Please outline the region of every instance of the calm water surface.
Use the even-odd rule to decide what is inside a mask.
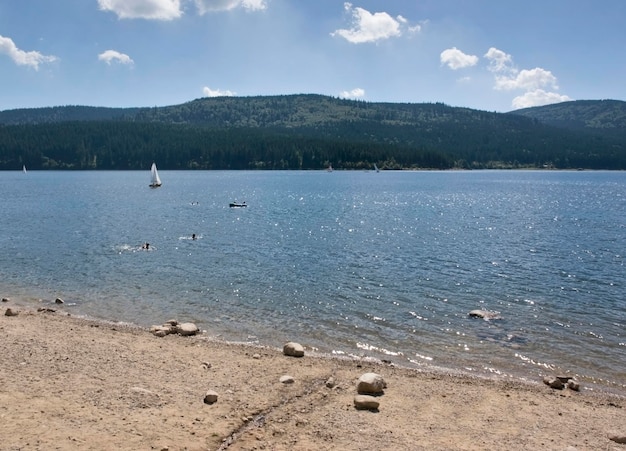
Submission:
[[[626,393],[626,297],[624,293],[626,242],[626,172],[481,171],[477,172],[283,172],[161,171],[162,188],[149,190],[149,172],[19,172],[0,172],[0,294],[27,302],[40,299],[50,303],[58,296],[65,299],[64,311],[147,326],[172,318],[195,322],[209,334],[231,340],[279,346],[292,339],[324,353],[378,358],[413,367],[431,366],[534,381],[555,371],[577,374],[585,387]],[[498,312],[502,319],[488,322],[467,317],[474,308]],[[247,201],[248,208],[229,208],[230,201]],[[140,250],[143,241],[152,244],[149,251]]]

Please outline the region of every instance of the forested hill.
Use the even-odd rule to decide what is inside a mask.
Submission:
[[[11,125],[36,124],[75,121],[119,120],[133,120],[137,113],[138,108],[114,108],[83,106],[56,106],[54,107],[49,107],[26,109],[19,109],[0,111],[0,124]]]
[[[584,129],[593,129],[601,131],[610,131],[623,132],[626,128],[626,102],[613,100],[579,100],[517,110],[510,113],[535,119],[545,124],[577,130]]]
[[[334,168],[355,169],[371,168],[374,164],[386,169],[417,168],[513,168],[530,167],[626,169],[626,101],[578,101],[505,113],[489,112],[448,106],[440,103],[412,104],[363,102],[316,95],[203,98],[172,106],[147,108],[112,108],[72,106],[0,111],[0,169],[16,169],[25,164],[32,169],[144,169],[154,160],[164,169],[320,169],[332,164]]]

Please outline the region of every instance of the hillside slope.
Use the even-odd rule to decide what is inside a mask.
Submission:
[[[441,103],[408,104],[363,102],[318,95],[287,95],[277,96],[201,98],[178,105],[148,108],[106,108],[73,106],[0,111],[0,169],[13,169],[27,163],[32,168],[89,169],[137,169],[157,158],[164,169],[318,169],[330,164],[337,168],[352,169],[370,168],[374,164],[387,169],[414,168],[504,168],[537,167],[612,169],[626,169],[626,101],[578,101],[504,113],[489,112],[449,106]]]
[[[509,114],[522,116],[537,120],[546,124],[571,129],[584,129],[608,131],[626,131],[626,102],[614,100],[579,100],[523,109],[514,111]]]

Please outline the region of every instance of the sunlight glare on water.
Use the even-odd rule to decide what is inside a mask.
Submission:
[[[576,374],[583,380],[623,391],[626,301],[624,297],[626,231],[626,174],[619,172],[485,171],[468,172],[220,171],[161,171],[162,188],[148,189],[148,172],[41,172],[1,172],[0,288],[5,296],[49,302],[59,295],[73,313],[149,326],[173,318],[195,322],[209,334],[235,341],[249,341],[276,346],[293,339],[324,353],[378,358],[409,366],[431,365],[485,374],[532,379],[556,370]],[[474,308],[498,312],[502,319],[489,321],[467,317]],[[233,201],[246,202],[247,208],[228,208]]]

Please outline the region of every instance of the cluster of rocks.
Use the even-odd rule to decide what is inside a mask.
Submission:
[[[301,344],[294,342],[287,342],[283,347],[283,353],[285,356],[296,357],[304,357],[304,348]],[[295,382],[295,380],[292,376],[288,375],[284,375],[280,377],[279,382],[283,384],[291,384]]]
[[[304,348],[301,344],[294,342],[288,342],[283,347],[283,353],[285,356],[296,357],[304,357]],[[204,398],[204,403],[210,405],[216,403],[218,399],[218,393],[213,390],[206,391]],[[279,382],[283,384],[293,384],[296,380],[290,375],[285,374],[279,378]],[[172,323],[169,320],[164,326],[153,326],[151,330],[154,329],[153,333],[159,332],[168,327]],[[212,364],[205,362],[202,364],[206,369],[210,369]],[[334,381],[329,382],[330,378],[325,385],[333,384],[329,388],[334,387]],[[256,353],[252,357],[255,359],[259,359],[262,357]]]
[[[184,323],[180,323],[176,320],[172,319],[172,320],[167,321],[162,325],[154,325],[150,328],[150,332],[154,335],[159,337],[163,337],[170,334],[178,334],[184,336],[190,336],[195,335],[199,333],[199,328],[195,324],[190,322]]]
[[[548,385],[551,388],[561,390],[567,387],[568,388],[574,391],[580,391],[580,386],[579,382],[575,380],[572,376],[545,376],[543,379],[544,384]]]
[[[356,409],[361,410],[377,410],[380,404],[378,397],[384,394],[384,390],[387,386],[382,376],[376,373],[365,373],[358,379],[357,386],[357,394],[354,398],[354,404]]]

